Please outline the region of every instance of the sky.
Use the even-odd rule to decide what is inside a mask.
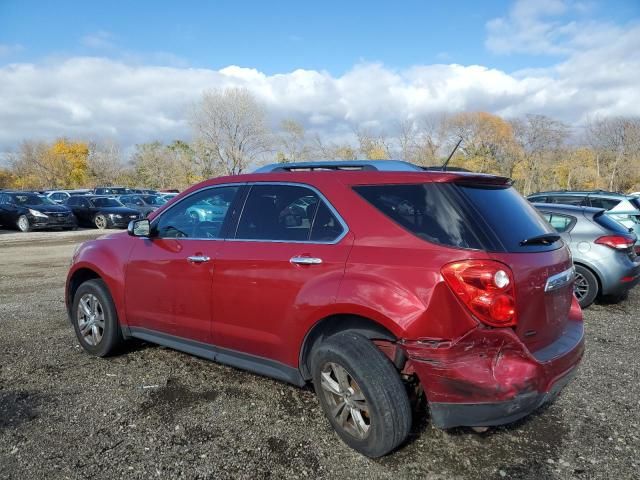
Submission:
[[[61,136],[91,140],[114,140],[125,146],[157,140],[169,141],[190,136],[188,116],[204,90],[236,86],[247,87],[267,108],[274,123],[283,118],[293,118],[326,137],[341,137],[356,128],[391,129],[400,122],[447,112],[482,110],[513,118],[528,113],[549,115],[578,127],[592,117],[611,115],[640,115],[640,0],[516,0],[436,2],[406,0],[401,2],[325,0],[321,2],[283,1],[111,1],[107,2],[0,0],[0,152],[12,151],[24,139],[50,140]]]

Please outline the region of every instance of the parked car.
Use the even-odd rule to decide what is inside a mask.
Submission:
[[[159,191],[152,189],[151,189],[130,188],[128,192],[134,194],[138,194],[155,195],[159,193],[157,192]]]
[[[124,187],[116,187],[113,186],[109,187],[96,187],[93,191],[93,195],[106,195],[110,196],[119,195],[124,195],[132,193],[131,189]]]
[[[94,226],[100,229],[113,228],[126,228],[129,222],[144,217],[136,210],[126,207],[116,199],[112,197],[91,195],[92,196],[73,196],[68,199],[66,204],[73,212],[81,225],[90,226]]]
[[[127,207],[138,211],[145,217],[149,215],[152,212],[156,210],[168,201],[158,195],[152,195],[142,194],[140,195],[124,195],[117,197],[122,204]]]
[[[595,208],[535,203],[535,207],[541,212],[543,216],[559,233],[572,252],[576,273],[574,288],[575,294],[582,308],[589,307],[598,296],[608,296],[613,299],[621,298],[640,281],[640,260],[633,248],[636,241],[636,235],[606,215],[604,210]]]
[[[616,192],[609,192],[601,190],[587,191],[571,191],[564,190],[560,191],[542,192],[527,196],[528,200],[534,203],[548,203],[584,206],[598,208],[607,210],[607,215],[616,221],[633,230],[638,239],[635,245],[636,253],[640,253],[640,199],[633,195],[627,195]]]
[[[178,193],[159,193],[158,195],[160,196],[167,201],[171,200],[172,199],[178,195]]]
[[[86,195],[91,193],[91,190],[87,189],[77,189],[73,190],[49,190],[42,193],[57,204],[64,204],[69,197],[75,195]]]
[[[46,197],[33,192],[11,191],[2,191],[0,195],[0,224],[6,227],[16,228],[24,232],[36,229],[58,228],[69,230],[77,227],[77,220],[69,208],[57,204]]]
[[[66,305],[81,346],[91,355],[108,356],[125,338],[139,338],[298,385],[312,382],[327,419],[345,443],[364,454],[375,458],[391,451],[405,440],[413,423],[408,391],[424,391],[432,424],[441,428],[461,426],[483,427],[514,422],[554,399],[571,380],[584,352],[582,312],[573,293],[574,271],[569,251],[557,232],[511,186],[507,178],[472,173],[425,171],[401,161],[276,164],[254,173],[207,180],[188,189],[180,199],[129,225],[128,232],[84,243],[74,253],[66,284]],[[204,221],[188,212],[199,204],[218,205]]]

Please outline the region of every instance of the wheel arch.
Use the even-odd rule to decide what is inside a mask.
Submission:
[[[67,311],[70,317],[73,300],[76,292],[80,286],[85,282],[92,279],[99,279],[104,280],[98,272],[92,269],[85,267],[83,267],[76,270],[71,276],[68,281],[67,287],[66,298]]]
[[[395,343],[398,339],[392,332],[379,323],[369,318],[352,314],[333,314],[322,319],[316,322],[310,330],[305,335],[299,354],[299,370],[305,380],[311,380],[310,358],[314,347],[330,336],[340,332],[349,331],[357,333],[371,340],[382,340]]]
[[[574,261],[574,265],[583,267],[591,272],[595,277],[598,285],[598,289],[597,296],[601,295],[603,291],[602,277],[599,271],[593,266],[585,262],[581,261]]]

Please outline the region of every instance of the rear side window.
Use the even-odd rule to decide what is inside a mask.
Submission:
[[[558,233],[562,233],[570,231],[577,220],[576,218],[571,216],[548,212],[542,212],[542,214],[545,219]]]
[[[547,197],[545,196],[531,196],[527,198],[529,199],[528,200],[533,203],[547,203]]]
[[[344,231],[343,226],[331,210],[313,190],[302,186],[290,185],[253,185],[246,200],[238,225],[235,238],[242,240],[289,241],[302,241],[331,242],[337,240]]]
[[[511,187],[477,186],[446,183],[428,183],[424,184],[358,186],[353,189],[389,218],[422,239],[447,246],[501,252],[532,252],[553,250],[561,246],[560,241],[550,245],[537,244],[520,245],[521,241],[537,236],[555,232],[538,214],[528,201]]]
[[[612,199],[596,197],[589,197],[590,201],[592,207],[598,208],[602,208],[606,210],[610,210],[619,204],[620,200],[616,199]]]

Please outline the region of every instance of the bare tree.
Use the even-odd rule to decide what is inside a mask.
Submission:
[[[626,184],[629,177],[629,170],[633,170],[633,174],[637,175],[639,167],[640,155],[640,118],[634,117],[611,117],[592,120],[587,126],[587,140],[596,152],[596,160],[598,175],[602,175],[602,167],[606,166],[608,170],[607,181],[608,189],[613,190],[631,186]],[[620,175],[622,165],[627,166],[627,175]]]
[[[93,186],[121,183],[120,178],[123,168],[122,155],[118,144],[114,141],[108,141],[100,143],[91,143],[89,147],[88,166],[88,175]]]
[[[350,143],[342,142],[343,143],[329,142],[324,141],[320,135],[316,134],[313,138],[311,149],[313,155],[320,159],[327,160],[357,160],[357,148]]]
[[[278,160],[284,162],[291,162],[304,161],[309,159],[311,154],[311,148],[308,142],[305,129],[302,124],[294,120],[286,119],[280,123],[280,131],[276,137],[278,148]]]
[[[525,173],[524,183],[522,190],[525,195],[541,189],[545,183],[544,174],[552,170],[554,160],[560,158],[560,149],[567,140],[569,133],[568,127],[563,123],[543,115],[528,114],[523,118],[512,120],[511,124],[515,140],[520,149],[524,163]]]
[[[201,165],[203,176],[212,176],[218,173],[230,175],[240,174],[269,150],[269,138],[264,109],[250,92],[243,88],[229,88],[224,90],[213,90],[204,93],[200,102],[194,110],[191,121],[194,131],[194,149]]]

